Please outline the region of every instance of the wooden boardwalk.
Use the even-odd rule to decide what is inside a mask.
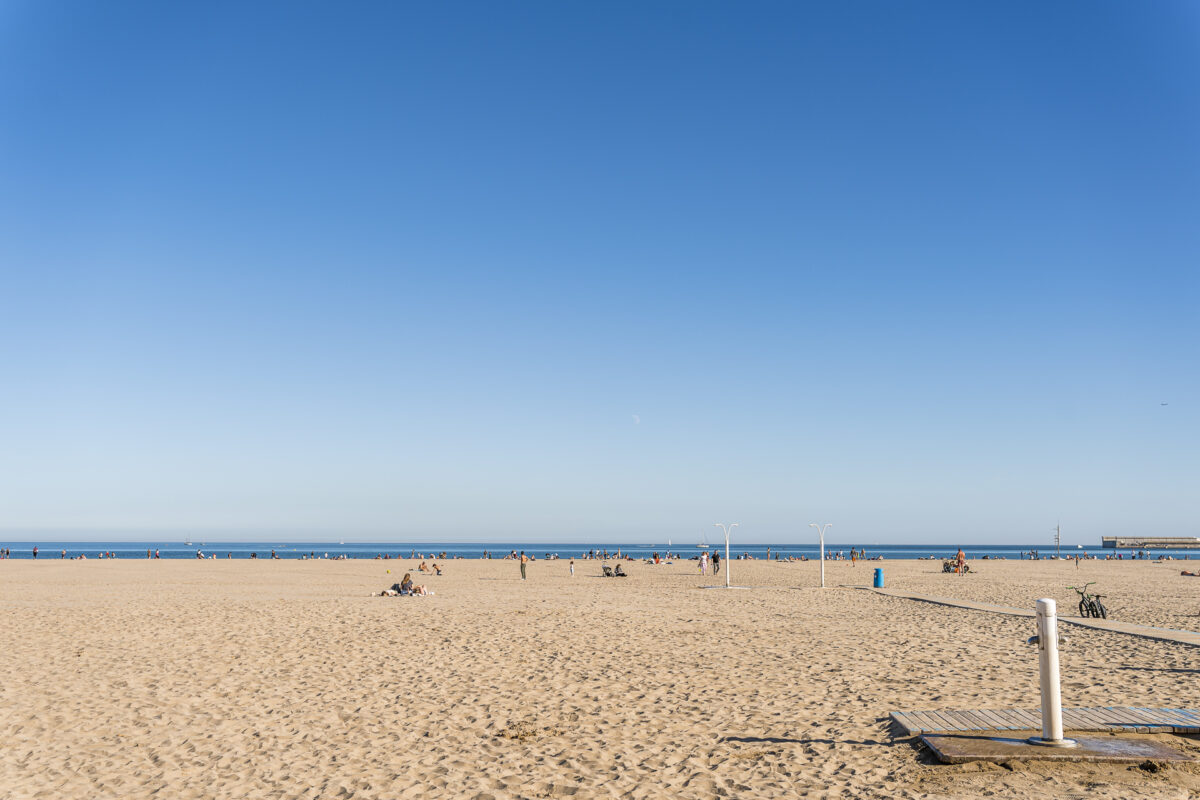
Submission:
[[[1063,726],[1065,731],[1118,731],[1144,733],[1172,733],[1193,734],[1200,733],[1200,709],[1115,707],[1067,708],[1063,707]],[[1030,710],[1009,708],[986,710],[948,710],[891,712],[890,717],[907,731],[908,735],[974,731],[1017,730],[1041,730],[1041,709]]]

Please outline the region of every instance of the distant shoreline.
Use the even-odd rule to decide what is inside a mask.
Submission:
[[[592,551],[613,557],[618,553],[640,559],[671,552],[679,559],[690,559],[707,550],[725,555],[724,543],[701,548],[694,543],[648,545],[637,543],[588,544],[569,542],[447,543],[429,542],[213,542],[194,540],[189,544],[178,541],[62,541],[0,541],[0,549],[10,549],[12,559],[32,559],[32,548],[38,547],[38,560],[60,560],[64,549],[68,558],[84,553],[90,560],[110,551],[119,559],[145,559],[147,550],[165,560],[196,559],[197,551],[223,559],[270,559],[273,551],[279,559],[334,558],[365,560],[385,555],[391,560],[418,557],[481,560],[486,552],[496,559],[522,550],[540,560],[548,556],[580,558]],[[826,559],[836,559],[841,553],[848,561],[851,549],[865,552],[865,559],[910,560],[953,557],[959,546],[954,544],[913,545],[838,544],[826,544]],[[797,558],[818,559],[819,547],[814,543],[730,543],[729,556],[735,559],[745,556],[755,560]],[[962,545],[969,559],[1021,560],[1033,552],[1043,559],[1056,557],[1054,545]],[[1060,558],[1121,556],[1125,561],[1138,551],[1097,546],[1061,546]],[[1148,561],[1167,556],[1185,561],[1198,554],[1195,550],[1147,550]]]

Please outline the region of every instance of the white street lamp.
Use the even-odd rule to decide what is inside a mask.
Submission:
[[[729,544],[730,530],[734,527],[738,527],[739,523],[733,523],[727,526],[716,522],[714,526],[722,528],[725,538],[725,557],[726,579],[726,588],[730,588],[730,567]]]
[[[820,572],[821,588],[825,588],[825,567],[824,563],[825,557],[824,540],[825,530],[833,524],[831,523],[826,523],[822,525],[818,525],[815,523],[809,523],[809,526],[818,529],[820,538]]]

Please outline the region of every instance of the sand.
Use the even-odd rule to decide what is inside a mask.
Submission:
[[[92,561],[0,561],[0,798],[145,798],[908,797],[1183,798],[1200,791],[1200,767],[1172,767],[1156,772],[1096,765],[942,766],[887,722],[889,710],[1037,706],[1036,664],[1029,620],[892,598],[838,585],[868,583],[873,564],[829,564],[827,590],[815,588],[818,564],[733,563],[735,580],[755,589],[706,592],[693,564],[630,565],[628,580],[602,580],[598,562],[577,562],[573,580],[564,561],[533,563],[523,584],[514,562],[451,561],[443,577],[427,579],[436,597],[375,598],[411,561]],[[1029,607],[1039,595],[1071,600],[1066,584],[1098,579],[1117,618],[1176,628],[1200,628],[1200,580],[1177,575],[1188,564],[973,562],[979,573],[961,578],[940,573],[940,562],[884,562],[889,587]],[[1200,707],[1200,654],[1195,647],[1073,627],[1062,655],[1065,704]]]

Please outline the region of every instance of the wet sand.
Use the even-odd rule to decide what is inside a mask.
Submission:
[[[1200,768],[1175,766],[1158,772],[1095,765],[939,766],[886,721],[891,709],[1037,706],[1036,664],[1029,620],[909,601],[842,586],[869,583],[872,567],[883,565],[890,588],[1032,608],[1037,596],[1074,602],[1065,585],[1096,579],[1115,618],[1171,628],[1200,629],[1200,579],[1178,576],[1200,563],[1100,562],[972,562],[978,573],[962,577],[940,573],[940,562],[828,563],[828,590],[816,589],[817,563],[733,562],[734,579],[751,590],[706,591],[693,561],[657,566],[630,563],[628,580],[600,579],[599,562],[577,561],[573,580],[564,561],[532,563],[524,584],[514,562],[453,561],[442,577],[423,579],[437,594],[427,598],[374,598],[413,561],[93,561],[82,562],[0,561],[0,798],[130,798],[671,797],[1185,797],[1200,790]],[[1062,658],[1065,704],[1200,707],[1200,651],[1188,646],[1072,627]]]

